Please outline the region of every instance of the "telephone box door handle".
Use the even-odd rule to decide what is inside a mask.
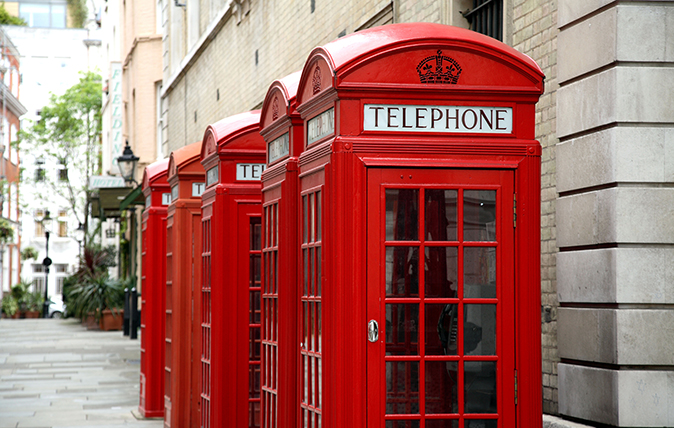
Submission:
[[[377,321],[371,319],[368,323],[368,340],[373,343],[378,341],[379,332],[378,325]]]

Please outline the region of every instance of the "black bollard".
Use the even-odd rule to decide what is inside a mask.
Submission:
[[[130,310],[130,339],[137,339],[137,333],[139,321],[138,312],[138,297],[136,288],[135,287],[131,289]]]
[[[129,336],[130,326],[130,307],[129,302],[130,296],[129,289],[125,287],[124,292],[124,300],[123,323],[123,336]]]

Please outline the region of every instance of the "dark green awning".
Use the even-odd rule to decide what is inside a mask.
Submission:
[[[137,186],[123,199],[119,205],[119,210],[122,211],[130,205],[143,205],[143,207],[145,203],[145,199],[142,190],[142,186]]]

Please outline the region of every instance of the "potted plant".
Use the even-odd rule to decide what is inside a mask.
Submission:
[[[23,318],[39,318],[42,314],[44,300],[44,296],[38,291],[25,293],[23,299],[24,303]]]
[[[108,274],[108,267],[114,266],[115,253],[113,248],[93,244],[86,246],[78,269],[68,280],[68,285],[66,295],[66,308],[67,312],[76,316],[89,326],[89,318],[102,329],[121,329],[123,308],[124,298],[124,286],[121,281],[110,278]],[[108,319],[118,322],[119,326],[108,326]]]
[[[117,330],[122,328],[123,312],[124,294],[124,287],[121,281],[109,278],[107,274],[100,274],[76,285],[72,288],[68,297],[69,311],[74,307],[74,314],[81,319],[86,320],[91,315],[96,323],[98,323],[102,330]]]
[[[2,310],[4,317],[9,318],[19,318],[19,308],[18,301],[10,294],[8,294],[3,297],[2,302]]]

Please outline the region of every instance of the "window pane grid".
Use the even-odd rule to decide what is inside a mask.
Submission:
[[[263,241],[260,253],[264,261],[264,270],[261,279],[260,290],[262,302],[261,307],[264,316],[259,320],[264,322],[261,326],[261,386],[261,401],[260,408],[264,409],[262,425],[266,428],[276,428],[278,363],[278,280],[277,276],[278,270],[277,262],[278,258],[278,223],[279,203],[276,201],[263,207],[262,229]],[[251,417],[250,423],[255,422]]]
[[[261,421],[260,415],[261,403],[260,372],[261,368],[261,304],[260,295],[262,290],[261,257],[261,244],[262,230],[261,219],[253,216],[250,220],[249,235],[249,317],[249,382],[249,427],[261,427]]]
[[[212,320],[211,307],[211,217],[202,219],[202,296],[201,319],[201,328],[202,338],[201,342],[202,350],[201,354],[202,390],[200,395],[201,405],[201,424],[202,428],[207,428],[211,426],[211,385],[212,381],[211,376],[211,320]]]
[[[303,242],[301,246],[301,259],[302,285],[300,303],[300,322],[301,336],[300,359],[300,424],[302,428],[313,428],[320,427],[322,423],[322,338],[321,267],[322,263],[321,254],[321,230],[322,194],[320,190],[314,190],[303,194],[302,199],[302,232]]]
[[[495,223],[483,219],[485,200],[475,200],[481,189],[470,191],[472,209],[481,215],[471,217],[471,241],[464,243],[464,189],[451,189],[439,195],[437,189],[402,189],[386,189],[385,237],[385,273],[386,295],[384,302],[386,318],[386,377],[386,426],[426,426],[424,420],[454,420],[458,426],[463,427],[464,413],[470,411],[468,419],[497,419],[495,405],[475,405],[473,384],[487,377],[496,385],[495,373],[499,358],[495,353],[495,331],[491,329],[491,344],[482,343],[482,327],[468,322],[466,309],[482,314],[489,304],[495,310],[500,296],[465,295],[464,250],[484,248],[478,255],[471,253],[471,262],[478,258],[480,270],[471,277],[473,283],[482,284],[486,275],[495,284],[495,256],[485,262],[485,257],[495,253],[498,246]],[[493,355],[466,355],[481,349]],[[446,330],[440,323],[449,318],[451,327]],[[432,342],[439,342],[444,352],[439,353]],[[471,406],[487,410],[478,414]],[[447,196],[455,200],[448,204],[444,200]],[[438,222],[447,224],[447,232],[440,226]],[[500,321],[493,319],[496,328],[500,328]],[[482,281],[474,279],[481,274]],[[497,191],[488,190],[489,196]],[[440,201],[447,205],[438,207]]]

